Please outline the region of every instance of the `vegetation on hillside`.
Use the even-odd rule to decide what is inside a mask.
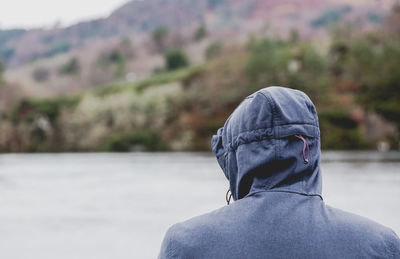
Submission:
[[[376,1],[372,0],[342,2],[344,1],[321,0],[317,1],[311,0],[288,0],[284,2],[277,0],[207,0],[182,0],[176,1],[154,0],[139,1],[131,0],[116,10],[108,17],[86,21],[66,27],[56,27],[44,29],[36,28],[28,30],[15,29],[11,30],[0,30],[0,58],[4,59],[8,65],[21,65],[25,63],[81,49],[86,44],[103,44],[107,46],[110,39],[120,37],[133,36],[135,37],[153,32],[158,43],[156,48],[162,51],[166,50],[165,45],[166,34],[172,35],[172,31],[184,31],[193,28],[199,28],[189,37],[194,40],[200,40],[207,34],[226,32],[234,33],[238,35],[246,35],[250,32],[254,33],[253,26],[259,23],[265,23],[284,32],[293,27],[305,32],[316,31],[321,32],[326,26],[330,26],[336,22],[354,20],[364,23],[368,26],[375,26],[381,23],[386,11],[385,7],[397,0]],[[236,37],[229,37],[230,42]]]
[[[119,81],[72,96],[45,99],[29,98],[21,99],[9,113],[5,113],[0,123],[0,150],[4,152],[81,151],[118,151],[141,150],[161,151],[168,150],[209,150],[210,138],[225,121],[229,115],[244,98],[255,91],[271,85],[280,85],[298,89],[307,93],[316,104],[319,115],[323,149],[358,149],[375,148],[378,141],[389,141],[392,148],[398,148],[400,124],[400,75],[397,71],[400,66],[400,8],[394,8],[379,30],[365,32],[349,27],[338,27],[332,31],[330,43],[323,46],[317,42],[302,40],[294,30],[287,38],[267,36],[252,37],[244,44],[230,44],[210,41],[208,47],[204,49],[205,63],[201,65],[190,65],[185,50],[176,46],[171,50],[165,39],[169,34],[165,28],[160,28],[152,34],[158,52],[164,54],[165,67],[150,77],[131,82]],[[119,79],[126,68],[127,52],[120,46],[104,52],[97,61],[98,66],[105,71],[112,70]],[[73,58],[66,61],[57,71],[65,76],[81,74],[81,67],[79,58]],[[37,80],[47,80],[44,72],[32,76]],[[371,114],[378,114],[387,120],[372,121]],[[380,135],[370,133],[375,127]],[[200,41],[205,35],[191,40]],[[195,34],[202,34],[196,28]]]
[[[166,70],[170,71],[178,69],[183,68],[189,65],[188,57],[186,55],[182,50],[176,49],[171,49],[173,50],[169,50],[165,55]]]

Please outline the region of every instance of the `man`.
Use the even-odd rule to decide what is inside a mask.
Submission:
[[[212,139],[212,148],[222,169],[229,181],[234,203],[207,214],[176,224],[169,229],[163,242],[159,258],[320,258],[400,258],[400,240],[392,230],[370,220],[326,205],[321,196],[322,183],[320,165],[320,139],[318,119],[315,107],[309,98],[303,92],[280,87],[270,87],[261,90],[247,97],[230,116],[224,125]]]

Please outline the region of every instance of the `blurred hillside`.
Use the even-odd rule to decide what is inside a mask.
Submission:
[[[148,0],[144,1],[131,1],[113,12],[109,17],[80,23],[66,28],[24,30],[20,29],[0,31],[0,57],[12,68],[32,61],[83,48],[87,45],[117,37],[121,37],[145,35],[152,32],[159,27],[166,27],[173,31],[184,34],[193,30],[200,25],[206,26],[210,34],[220,34],[237,35],[233,38],[246,36],[246,33],[257,33],[264,30],[267,25],[274,33],[285,34],[290,29],[294,28],[302,34],[311,37],[320,36],[317,32],[327,25],[340,21],[355,21],[364,23],[364,27],[380,24],[388,9],[394,1],[365,0],[351,1],[323,0],[250,0],[246,1],[236,0],[209,0],[205,1],[181,0]]]
[[[400,76],[397,71],[400,64],[400,8],[391,1],[342,1],[290,0],[286,1],[264,0],[238,1],[147,0],[129,2],[106,18],[87,22],[64,28],[0,31],[0,150],[4,152],[67,151],[85,151],[170,150],[208,150],[210,137],[245,96],[267,85],[283,85],[305,91],[315,102],[320,115],[323,148],[333,149],[398,148],[400,121]]]

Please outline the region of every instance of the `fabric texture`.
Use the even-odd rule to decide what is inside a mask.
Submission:
[[[307,95],[300,91],[281,87],[267,87],[249,96],[236,108],[224,125],[212,139],[212,149],[229,183],[234,203],[211,212],[172,226],[166,233],[159,256],[160,259],[169,258],[400,258],[400,240],[392,230],[370,220],[326,205],[321,197],[322,183],[320,164],[320,139],[318,119],[315,107]]]

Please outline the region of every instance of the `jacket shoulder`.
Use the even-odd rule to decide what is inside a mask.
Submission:
[[[355,214],[331,207],[327,205],[330,218],[336,226],[336,230],[342,235],[345,234],[345,239],[357,239],[359,243],[364,244],[364,247],[372,247],[378,250],[382,249],[385,254],[387,254],[387,258],[393,258],[400,259],[400,240],[396,233],[391,229],[372,220]]]
[[[177,223],[169,228],[165,235],[162,243],[160,252],[158,258],[161,259],[177,258],[181,258],[180,253],[181,252],[177,250],[181,248],[180,242],[180,238],[177,235],[177,229],[179,229],[179,227]]]
[[[216,228],[223,228],[223,218],[229,206],[226,206],[205,214],[191,218],[183,222],[177,223],[170,227],[165,235],[161,248],[159,259],[170,258],[189,258],[194,254],[198,255],[199,251],[199,248],[212,246],[212,242],[218,239],[218,235],[222,233],[221,229],[216,231]]]
[[[390,230],[386,238],[389,248],[389,250],[392,256],[392,258],[396,259],[400,259],[400,240],[396,233],[393,230],[389,229]]]

